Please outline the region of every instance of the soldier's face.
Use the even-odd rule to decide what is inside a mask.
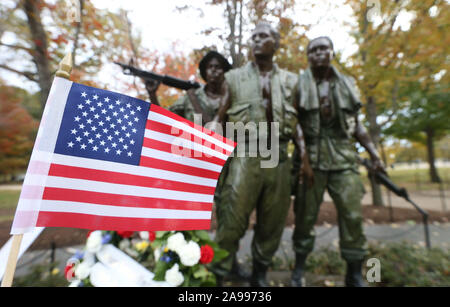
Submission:
[[[213,82],[223,82],[224,78],[224,70],[219,60],[215,58],[213,58],[207,63],[206,68],[206,80],[208,83]]]
[[[271,56],[275,53],[275,49],[276,43],[275,39],[272,35],[269,28],[264,26],[258,27],[253,31],[251,38],[251,46],[252,52],[254,56]]]
[[[319,38],[319,39],[312,41],[309,46],[308,51],[308,59],[310,64],[313,68],[320,67],[326,67],[330,66],[332,60],[334,55],[333,49],[330,43],[327,39],[323,38]]]

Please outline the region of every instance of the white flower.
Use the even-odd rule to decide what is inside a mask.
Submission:
[[[174,264],[174,266],[170,269],[166,271],[165,275],[165,279],[169,284],[173,286],[177,286],[181,285],[184,281],[184,277],[182,273],[179,271],[179,267],[178,264]]]
[[[196,264],[197,264],[200,259],[201,255],[201,250],[199,246],[196,242],[192,241],[189,241],[189,242],[180,248],[177,252],[180,258],[181,263],[186,266],[192,266]]]
[[[76,279],[70,283],[69,286],[70,287],[78,287],[80,285],[81,281],[81,280]]]
[[[91,267],[89,263],[83,262],[75,266],[75,275],[78,279],[82,280],[88,277],[90,273]]]
[[[149,240],[149,232],[147,231],[143,231],[139,232],[139,235],[141,239],[145,240]]]
[[[89,266],[93,266],[94,265],[96,261],[95,259],[95,255],[93,253],[89,252],[85,252],[83,259],[83,263],[85,263]]]
[[[179,254],[179,252],[178,252],[180,249],[181,248],[187,244],[187,243],[182,233],[179,232],[169,237],[167,241],[167,248],[170,250],[174,251]]]
[[[86,250],[89,252],[94,253],[99,252],[102,246],[102,232],[100,231],[95,231],[93,232],[92,232],[87,240],[86,245]]]

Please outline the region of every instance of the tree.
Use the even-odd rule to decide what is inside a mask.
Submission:
[[[34,136],[37,131],[38,124],[21,105],[21,90],[10,86],[4,85],[2,81],[0,84],[0,144],[0,175],[11,175],[24,170],[27,166],[33,145]]]
[[[81,81],[88,85],[97,85],[99,81],[93,81],[91,76],[96,74],[104,62],[122,52],[121,44],[127,27],[119,15],[103,10],[97,9],[90,1],[78,0],[80,10],[80,21],[70,19],[68,15],[70,1],[60,0],[53,1],[45,0],[11,0],[0,3],[0,22],[2,26],[0,32],[0,51],[6,55],[5,60],[0,64],[0,68],[16,74],[38,85],[40,92],[40,102],[43,110],[57,66],[69,47],[73,54],[74,62],[74,69],[70,77],[75,81]],[[6,32],[12,43],[2,41]]]
[[[404,51],[407,65],[406,72],[402,81],[399,85],[399,100],[402,101],[401,110],[392,125],[385,131],[398,137],[402,137],[412,141],[417,141],[426,145],[430,176],[431,182],[441,182],[435,166],[435,142],[447,135],[450,130],[448,119],[450,114],[449,97],[449,67],[448,59],[450,40],[448,36],[448,20],[450,16],[449,5],[444,1],[427,1],[422,6],[418,5],[409,9],[414,10],[416,18],[413,22],[422,26],[413,26],[405,35],[411,42]]]
[[[393,82],[383,82],[387,80],[393,81],[395,72],[393,67],[396,62],[396,58],[399,51],[396,36],[397,32],[394,28],[398,15],[402,8],[397,1],[381,1],[380,8],[382,8],[380,19],[377,26],[369,20],[368,15],[371,8],[369,0],[360,1],[352,0],[346,2],[351,5],[354,11],[357,21],[357,25],[353,33],[359,48],[358,52],[351,57],[349,62],[352,66],[346,65],[341,66],[345,72],[354,77],[363,96],[364,104],[367,117],[369,135],[376,146],[380,146],[381,130],[381,124],[377,122],[377,118],[380,112],[379,108],[387,109],[391,106],[390,102],[392,97],[387,95],[396,91],[392,88]],[[383,206],[383,201],[380,187],[372,175],[370,178],[373,205]]]
[[[434,143],[445,136],[450,132],[450,106],[448,103],[450,99],[448,84],[446,89],[438,87],[433,91],[423,90],[418,82],[408,84],[410,85],[403,89],[409,98],[409,102],[396,118],[394,122],[385,132],[391,134],[399,138],[405,138],[409,140],[419,142],[426,145],[429,170],[430,180],[437,183],[441,181],[435,166],[435,158]]]
[[[307,26],[298,24],[293,21],[295,1],[291,0],[210,0],[207,5],[223,7],[225,23],[225,29],[209,28],[205,29],[202,33],[206,35],[214,34],[221,40],[225,42],[223,50],[217,50],[231,59],[232,67],[240,67],[251,57],[246,40],[250,37],[246,37],[257,22],[264,20],[272,22],[275,28],[279,30],[282,38],[280,49],[278,52],[277,61],[283,68],[290,69],[297,72],[300,67],[304,69],[307,58],[300,53],[306,44],[306,38],[305,34]],[[181,12],[190,9],[194,9],[204,14],[203,9],[194,5],[186,5],[177,9]],[[216,49],[212,46],[206,46],[195,52],[200,53],[207,49]],[[286,64],[286,67],[281,65]]]
[[[444,51],[443,47],[449,44],[443,37],[444,33],[438,28],[446,24],[442,16],[434,15],[429,13],[436,8],[438,12],[448,11],[448,5],[443,1],[428,0],[419,2],[402,0],[390,1],[385,0],[375,1],[367,0],[363,1],[347,0],[354,10],[357,23],[353,34],[359,48],[357,53],[351,57],[347,64],[342,66],[344,70],[355,78],[363,95],[365,111],[367,116],[368,130],[373,141],[378,147],[384,129],[392,122],[405,99],[399,95],[404,82],[417,81],[426,74],[421,70],[429,65],[425,63],[428,57],[434,57]],[[373,200],[374,204],[382,204],[381,194],[379,186],[371,179]],[[374,10],[373,3],[381,4],[374,8],[379,10],[379,14],[373,18],[368,18]],[[420,75],[411,73],[413,67],[419,67]],[[399,23],[401,19],[406,17],[410,17],[409,22]],[[431,70],[435,71],[436,67]]]
[[[188,55],[180,51],[175,42],[170,53],[161,54],[156,51],[152,51],[142,46],[140,37],[134,34],[131,21],[129,20],[127,11],[121,10],[119,14],[126,26],[126,32],[127,44],[122,45],[123,50],[121,54],[114,57],[114,61],[128,63],[141,69],[154,72],[163,75],[168,75],[182,79],[189,80],[199,79],[197,72],[198,63],[203,55],[195,51]],[[135,94],[136,97],[143,99],[148,99],[148,94],[146,91],[144,82],[136,77],[125,81],[123,74],[115,77],[120,80],[124,87],[122,91],[131,94]],[[181,93],[180,91],[162,84],[157,93],[161,105],[165,107],[169,106],[175,102],[179,97]]]

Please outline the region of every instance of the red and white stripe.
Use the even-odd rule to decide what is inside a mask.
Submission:
[[[235,143],[204,129],[160,107],[152,105],[148,116],[143,147],[139,166],[111,162],[45,152],[34,150],[20,199],[17,215],[25,215],[36,210],[36,204],[39,200],[39,212],[34,226],[45,227],[67,227],[108,230],[184,230],[209,229],[215,189],[219,175],[226,160],[234,149]],[[15,225],[17,229],[28,227],[19,223]]]

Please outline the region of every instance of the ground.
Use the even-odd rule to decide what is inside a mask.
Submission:
[[[46,228],[30,248],[30,250],[50,249],[53,243],[55,247],[63,247],[84,244],[86,239],[87,230],[68,228]],[[392,219],[389,207],[379,207],[363,205],[363,214],[365,223],[370,224],[379,224],[400,223],[409,221],[422,222],[422,216],[413,208],[402,208],[392,207]],[[333,203],[325,202],[321,208],[317,223],[317,225],[332,224],[336,224],[336,212]],[[444,213],[437,211],[428,210],[430,223],[436,222],[445,223],[450,220],[450,212]],[[10,220],[5,220],[0,222],[0,247],[10,238],[9,233],[12,221]],[[294,215],[291,207],[285,226],[291,226],[294,222]],[[14,209],[0,209],[0,216],[12,216],[14,213]],[[255,214],[251,216],[249,228],[252,228],[256,221]],[[213,231],[216,227],[216,223],[215,214],[213,213],[211,228]]]

